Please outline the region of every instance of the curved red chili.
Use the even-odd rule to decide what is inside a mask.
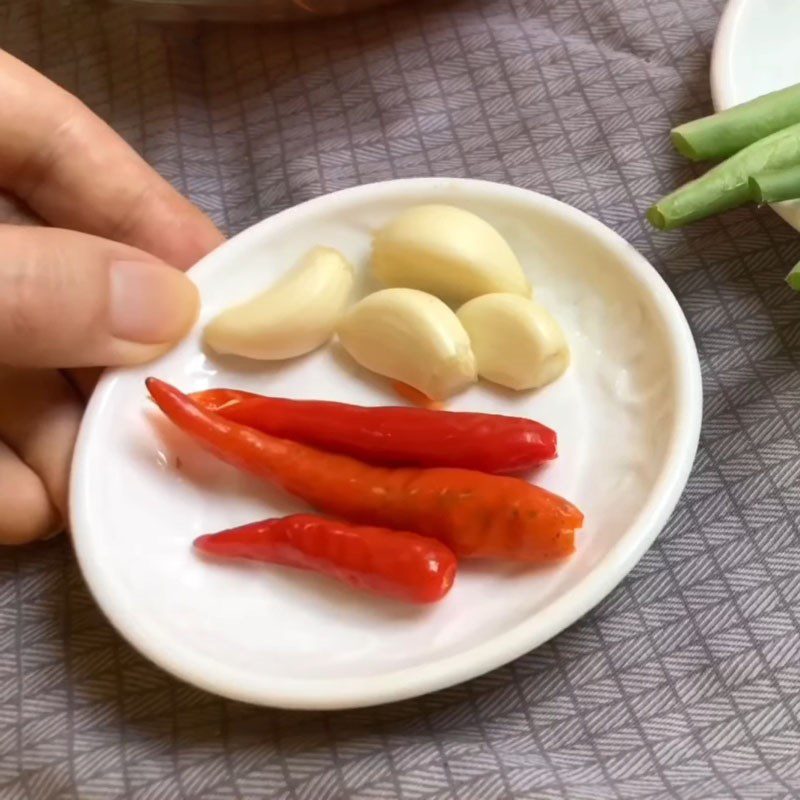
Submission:
[[[357,588],[412,603],[433,603],[443,598],[449,591],[455,578],[457,566],[455,555],[442,542],[410,532],[360,526],[309,514],[298,514],[281,519],[270,519],[199,537],[193,544],[203,554],[225,558],[239,558],[288,566],[324,574]]]
[[[192,399],[206,409],[216,412],[230,420],[278,437],[298,441],[323,450],[349,455],[369,463],[391,466],[455,467],[499,474],[522,472],[554,458],[557,454],[557,437],[553,430],[532,420],[507,416],[467,412],[455,412],[415,407],[366,407],[334,402],[272,398],[236,390],[212,389],[192,394]]]

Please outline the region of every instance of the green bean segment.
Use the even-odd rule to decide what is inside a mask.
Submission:
[[[789,273],[786,278],[787,282],[792,289],[800,292],[800,263],[798,263]]]
[[[685,185],[661,200],[648,211],[647,217],[655,227],[666,230],[675,228],[742,205],[752,200],[749,178],[768,171],[776,171],[800,165],[800,124],[796,124],[757,142],[742,150],[695,180]]]
[[[782,170],[776,170],[759,173],[751,177],[749,181],[750,190],[754,201],[758,203],[776,203],[800,198],[800,165]]]
[[[724,159],[760,140],[789,126],[800,123],[800,83],[765,95],[713,115],[689,122],[674,128],[671,132],[671,139],[676,149],[683,155],[695,161]]]

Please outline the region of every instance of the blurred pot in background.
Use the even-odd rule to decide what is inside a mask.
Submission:
[[[111,0],[118,4],[130,6],[147,19],[178,20],[216,19],[221,20],[253,20],[276,21],[299,20],[351,13],[389,4],[395,0]]]

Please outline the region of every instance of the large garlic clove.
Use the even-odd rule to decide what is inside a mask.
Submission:
[[[371,263],[374,274],[387,285],[420,289],[452,302],[460,303],[480,295],[492,292],[507,292],[530,296],[530,288],[515,254],[505,240],[489,223],[472,213],[459,208],[445,205],[423,205],[408,208],[379,231],[375,238]]]
[[[338,334],[342,346],[359,364],[372,371],[410,385],[434,400],[446,399],[476,380],[475,360],[467,333],[452,310],[435,296],[413,289],[393,288],[369,295],[354,306],[339,325]]]
[[[517,390],[538,388],[555,380],[566,370],[570,359],[569,349],[561,327],[546,309],[533,300],[512,294],[488,294],[472,300],[460,308],[457,315],[470,337],[480,376],[495,383]]]
[[[354,280],[353,268],[338,251],[325,247],[316,247],[307,254],[296,269],[291,271],[273,286],[245,303],[225,310],[208,324],[204,332],[205,342],[216,352],[263,360],[287,359],[308,353],[326,342],[332,335],[346,307],[351,294]]]

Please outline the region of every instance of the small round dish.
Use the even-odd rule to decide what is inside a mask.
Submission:
[[[534,192],[482,181],[423,178],[361,186],[314,199],[254,225],[202,260],[190,273],[202,292],[203,310],[197,328],[181,345],[152,365],[106,373],[88,406],[75,455],[72,491],[72,530],[79,561],[91,591],[112,623],[144,655],[186,681],[231,698],[265,705],[310,709],[354,707],[400,700],[458,683],[506,663],[552,637],[598,603],[634,566],[668,519],[687,480],[698,442],[702,400],[699,364],[691,333],[677,302],[655,270],[620,237],[582,212]],[[480,384],[454,399],[449,408],[531,416],[558,430],[560,457],[530,478],[580,505],[587,518],[573,558],[539,569],[506,564],[464,563],[452,592],[435,607],[413,608],[363,595],[318,576],[279,568],[203,561],[192,552],[191,542],[198,534],[301,509],[295,500],[221,465],[164,422],[146,398],[143,379],[152,374],[189,391],[227,385],[282,396],[330,399],[367,404],[398,404],[385,385],[353,366],[333,345],[283,365],[213,359],[201,347],[202,325],[223,308],[268,285],[315,244],[339,248],[365,275],[372,233],[408,205],[433,202],[453,204],[477,213],[496,226],[514,248],[540,299],[559,319],[570,341],[574,363],[560,380],[537,392],[516,394]]]
[[[717,110],[722,110],[796,83],[800,82],[800,50],[797,46],[797,32],[800,28],[800,4],[794,0],[729,0],[721,19],[714,44],[711,68],[712,99]],[[773,209],[792,226],[800,231],[800,200],[773,205]]]

